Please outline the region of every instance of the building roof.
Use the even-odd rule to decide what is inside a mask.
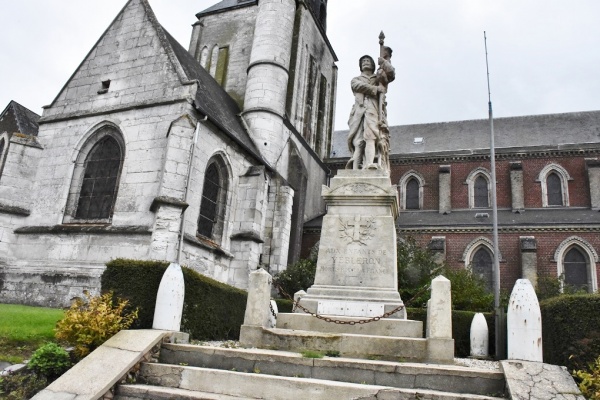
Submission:
[[[600,212],[584,208],[555,208],[550,207],[542,209],[528,209],[524,212],[516,213],[509,210],[498,210],[498,223],[499,229],[505,228],[562,226],[567,225],[577,227],[582,227],[586,225],[593,225],[597,226],[600,222]],[[491,230],[492,222],[492,213],[490,209],[471,209],[469,210],[454,210],[448,214],[441,214],[437,211],[402,211],[396,221],[398,229],[434,229],[438,230],[444,227],[451,227],[451,229],[457,229],[469,227],[479,228],[488,226]]]
[[[226,11],[232,9],[239,8],[251,5],[256,5],[258,2],[258,0],[223,0],[218,3],[196,14],[196,16],[198,19],[204,16],[221,12]]]
[[[39,127],[38,123],[40,116],[25,107],[14,101],[10,101],[8,105],[0,115],[0,133],[8,132],[9,134],[18,133],[30,136],[38,136]]]
[[[494,119],[495,145],[497,149],[522,148],[538,146],[557,146],[573,144],[600,143],[600,111],[581,112],[501,118]],[[390,127],[391,154],[421,154],[447,152],[469,152],[490,148],[490,132],[489,121],[485,119],[450,122],[395,126]],[[334,132],[332,139],[332,158],[342,158],[350,156],[347,143],[348,130]]]

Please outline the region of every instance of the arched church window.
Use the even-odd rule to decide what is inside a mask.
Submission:
[[[111,217],[116,199],[118,182],[122,163],[122,158],[120,146],[115,139],[110,136],[105,136],[93,146],[85,161],[85,170],[81,184],[75,216],[76,219],[91,220],[107,219]]]
[[[210,59],[208,63],[208,67],[206,68],[209,72],[211,76],[215,77],[217,68],[218,60],[219,49],[218,45],[215,45],[212,50],[211,52]]]
[[[209,63],[208,53],[209,55],[208,47],[204,46],[204,47],[201,52],[200,59],[200,65],[206,69],[208,70],[209,66],[208,61]]]
[[[0,140],[0,176],[1,176],[3,168],[4,158],[5,143],[5,139],[3,138],[1,139]]]
[[[474,253],[471,261],[471,265],[472,273],[481,278],[484,282],[488,290],[492,292],[494,283],[493,274],[493,268],[492,255],[488,249],[484,246],[480,246]]]
[[[420,195],[419,197],[420,187],[419,183],[416,178],[411,178],[407,181],[405,190],[406,196],[406,209],[420,209]]]
[[[563,201],[562,182],[560,178],[557,173],[553,172],[548,175],[546,180],[547,190],[547,200],[548,206],[564,206]]]
[[[474,185],[474,207],[479,208],[488,208],[489,204],[488,181],[483,175],[479,175],[475,180]]]
[[[563,264],[564,272],[564,284],[580,289],[589,290],[588,279],[588,262],[583,252],[575,246],[568,250],[565,255]]]
[[[227,190],[228,182],[226,167],[220,158],[215,158],[208,166],[205,173],[197,232],[200,235],[215,241],[219,240],[222,234],[225,211],[226,194]]]

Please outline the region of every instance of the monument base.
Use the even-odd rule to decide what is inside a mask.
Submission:
[[[331,181],[330,187],[324,186],[322,194],[328,208],[327,214],[323,219],[321,238],[315,280],[314,284],[300,300],[300,304],[310,312],[321,315],[370,318],[379,316],[397,310],[387,318],[406,319],[406,314],[398,291],[397,276],[396,231],[395,222],[398,215],[398,193],[385,172],[380,170],[340,170]],[[295,312],[304,312],[301,308]]]

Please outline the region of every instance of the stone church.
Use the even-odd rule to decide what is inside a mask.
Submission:
[[[346,131],[332,132],[337,80],[336,56],[326,36],[327,0],[224,0],[197,14],[188,51],[180,45],[158,22],[147,0],[129,0],[41,116],[12,101],[0,115],[0,301],[62,307],[86,289],[97,293],[105,262],[118,257],[176,261],[227,284],[247,288],[249,271],[262,267],[275,274],[303,255],[318,241],[324,208],[320,189],[348,159]],[[501,278],[502,288],[510,288],[519,277],[563,276],[566,283],[597,292],[600,219],[600,112],[590,112],[500,119],[496,121]],[[401,212],[396,225],[400,236],[411,235],[454,268],[470,268],[491,284],[491,213],[488,128],[485,120],[391,127],[391,179],[399,189]]]
[[[147,0],[129,0],[40,117],[12,101],[0,116],[1,175],[0,180],[0,301],[61,306],[87,289],[97,293],[105,262],[118,257],[175,261],[216,279],[241,288],[247,287],[249,272],[261,266],[276,274],[299,257],[303,223],[325,212],[319,193],[330,171],[322,161],[330,146],[336,85],[336,57],[325,35],[327,0],[224,0],[197,15],[188,52],[159,23]]]

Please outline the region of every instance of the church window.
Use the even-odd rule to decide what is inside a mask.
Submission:
[[[592,292],[596,292],[598,287],[597,280],[597,270],[596,265],[598,261],[598,254],[592,245],[586,239],[576,236],[571,236],[563,241],[558,247],[554,256],[554,261],[557,262],[557,274],[562,280],[563,288],[565,287]]]
[[[416,178],[412,178],[407,181],[406,187],[406,209],[419,209],[419,183]]]
[[[486,246],[480,246],[473,254],[471,262],[471,269],[472,273],[482,279],[488,291],[493,291],[494,280],[492,254]]]
[[[562,206],[563,202],[562,185],[560,177],[554,171],[547,176],[547,198],[548,206]]]
[[[80,191],[75,218],[87,220],[108,219],[112,213],[117,192],[117,185],[121,167],[121,152],[118,144],[112,137],[108,136],[98,142],[92,149],[86,161],[85,171]]]
[[[215,72],[214,76],[216,81],[218,82],[220,86],[224,87],[226,82],[227,72],[229,57],[229,47],[223,47],[218,49],[218,55]]]
[[[208,57],[209,52],[207,47],[206,46],[202,49],[200,59],[200,65],[206,69],[207,71],[209,67],[208,61],[209,62],[210,61]]]
[[[322,0],[321,1],[320,10],[319,15],[320,23],[324,30],[326,30],[327,12],[327,8],[326,3]]]
[[[5,145],[5,139],[4,138],[0,139],[0,176],[3,168],[4,155]]]
[[[111,80],[106,80],[101,82],[101,86],[97,93],[99,94],[103,94],[107,93],[110,87]]]
[[[323,143],[326,136],[325,127],[326,112],[327,102],[327,80],[323,74],[320,80],[319,94],[318,113],[317,125],[315,150],[319,156],[324,157],[324,149],[322,149]]]
[[[216,76],[216,71],[218,62],[218,58],[219,48],[216,44],[212,49],[210,59],[208,63],[207,70],[213,78]]]
[[[309,74],[306,91],[306,99],[304,111],[304,119],[303,136],[307,143],[312,146],[314,140],[313,133],[314,98],[317,87],[317,63],[315,58],[311,55],[310,60]]]
[[[218,241],[221,237],[224,224],[226,195],[228,183],[226,167],[220,158],[215,158],[209,163],[205,173],[203,190],[198,223],[197,233],[202,236],[214,241]]]
[[[489,203],[488,182],[483,175],[479,175],[475,180],[474,185],[474,208],[489,208]]]
[[[490,194],[491,188],[490,190],[491,177],[490,173],[485,167],[479,167],[470,172],[465,182],[468,186],[468,194],[469,198],[468,200],[469,208],[489,208],[491,203]]]
[[[584,255],[577,247],[573,247],[565,255],[563,264],[564,268],[564,284],[580,289],[588,290],[588,263]]]
[[[538,175],[537,180],[541,185],[542,199],[542,207],[565,206],[569,206],[568,181],[573,180],[565,168],[557,164],[552,163],[545,166]]]
[[[398,187],[400,188],[401,208],[405,210],[418,210],[423,208],[423,188],[425,184],[424,178],[416,170],[411,170],[404,174],[400,180]]]

